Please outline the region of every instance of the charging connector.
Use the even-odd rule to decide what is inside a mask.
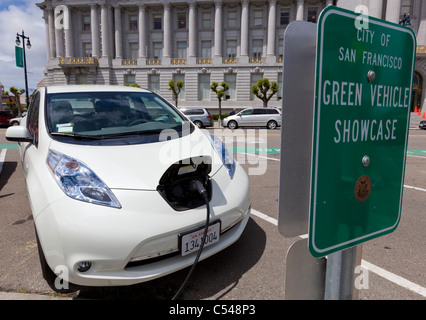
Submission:
[[[187,276],[179,289],[175,295],[171,300],[176,300],[178,296],[179,296],[186,285],[192,274],[198,262],[202,252],[207,234],[210,220],[210,214],[209,195],[207,191],[204,187],[202,181],[195,179],[190,182],[190,187],[189,187],[191,191],[197,191],[205,201],[207,214],[204,232],[202,240],[194,262]]]

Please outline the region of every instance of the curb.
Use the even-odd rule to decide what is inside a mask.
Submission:
[[[0,300],[72,300],[72,298],[64,297],[55,297],[47,295],[35,294],[26,293],[6,292],[0,292]]]

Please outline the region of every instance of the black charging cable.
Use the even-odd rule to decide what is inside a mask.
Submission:
[[[210,210],[208,193],[201,182],[197,179],[192,181],[190,187],[190,191],[197,191],[202,196],[206,203],[207,214],[205,228],[203,237],[194,262],[187,276],[179,289],[175,295],[171,300],[176,300],[179,296],[189,280],[198,262],[202,252],[207,234],[210,218]]]

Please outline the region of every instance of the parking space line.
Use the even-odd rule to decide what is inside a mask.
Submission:
[[[426,298],[426,288],[425,288],[406,279],[390,272],[375,265],[365,260],[362,260],[361,265],[366,269],[378,275],[383,278],[400,286],[418,294]],[[251,214],[268,222],[278,227],[278,220],[271,217],[265,214],[254,209],[251,209]],[[300,238],[307,238],[307,235],[301,235]],[[421,188],[416,188],[408,186],[403,186],[410,188],[419,189]],[[420,190],[426,192],[425,188]]]
[[[3,168],[3,164],[6,156],[7,150],[8,149],[1,149],[0,156],[0,175],[1,173]]]

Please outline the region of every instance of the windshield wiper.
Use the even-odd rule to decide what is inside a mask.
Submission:
[[[101,136],[81,135],[72,133],[54,132],[49,133],[54,136],[71,137],[77,139],[97,140],[101,140],[104,138]]]
[[[105,139],[111,139],[125,136],[144,135],[153,134],[157,134],[161,133],[162,129],[155,129],[157,130],[152,130],[134,131],[126,132],[111,134],[101,136]]]

